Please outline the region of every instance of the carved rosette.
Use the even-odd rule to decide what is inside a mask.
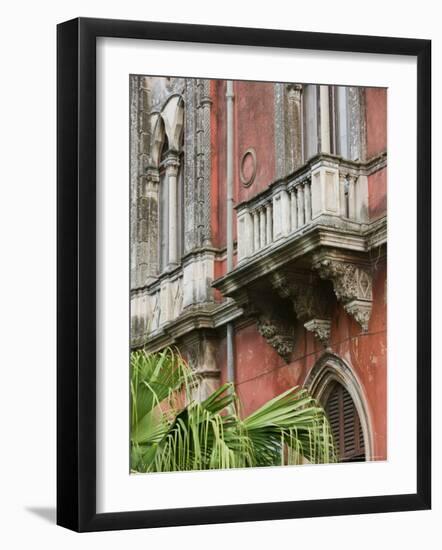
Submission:
[[[370,319],[372,306],[372,278],[368,271],[357,265],[352,263],[337,260],[327,259],[323,259],[313,263],[313,268],[317,270],[321,278],[331,280],[333,284],[334,291],[338,300],[343,303],[345,311],[352,316],[359,324],[364,331],[368,331],[368,324]]]
[[[286,362],[288,362],[293,351],[294,347],[294,336],[292,327],[277,318],[266,315],[259,315],[257,322],[258,331]]]

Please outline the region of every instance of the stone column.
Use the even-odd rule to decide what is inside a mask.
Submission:
[[[179,167],[179,157],[176,152],[170,151],[167,155],[165,161],[166,177],[168,188],[168,197],[169,201],[168,208],[169,219],[168,236],[168,253],[169,267],[174,267],[179,263],[178,252],[178,225],[179,221],[178,208],[178,196],[177,179]]]

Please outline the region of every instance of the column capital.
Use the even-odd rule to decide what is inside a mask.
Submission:
[[[178,170],[180,165],[179,152],[173,150],[169,150],[166,154],[165,158],[163,162],[163,166],[165,167],[168,174],[173,176],[178,174]]]

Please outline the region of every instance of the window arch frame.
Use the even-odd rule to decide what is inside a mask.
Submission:
[[[342,385],[351,396],[360,420],[364,441],[366,461],[374,460],[374,448],[372,424],[366,397],[363,391],[362,386],[356,375],[349,365],[340,357],[332,353],[327,353],[318,360],[310,371],[305,380],[304,385],[311,395],[323,406],[324,406],[331,390],[333,386],[336,382]]]
[[[184,99],[181,94],[172,94],[167,99],[161,109],[150,112],[151,128],[152,133],[149,163],[156,171],[158,179],[157,202],[157,244],[156,248],[157,262],[157,276],[160,276],[171,268],[169,252],[165,250],[171,237],[169,222],[171,216],[170,211],[165,217],[165,212],[170,210],[169,203],[170,199],[169,192],[167,161],[171,156],[172,164],[177,161],[178,165],[176,175],[176,213],[178,221],[178,226],[174,237],[177,243],[177,257],[173,264],[171,269],[182,264],[182,259],[184,252],[184,182],[185,170],[183,141],[184,135]],[[168,227],[164,227],[165,219]],[[164,196],[167,203],[163,204]]]

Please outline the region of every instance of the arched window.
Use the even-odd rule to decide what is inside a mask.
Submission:
[[[182,99],[174,95],[166,104],[161,113],[161,117],[164,122],[165,134],[159,161],[159,174],[160,184],[158,206],[158,240],[159,272],[174,268],[180,264],[184,250],[184,169],[183,146],[183,113],[184,105]]]
[[[360,461],[371,460],[373,456],[373,447],[370,417],[369,417],[366,400],[361,386],[351,367],[336,354],[326,352],[317,362],[308,374],[304,384],[313,397],[317,399],[324,409],[329,420],[337,451],[339,460],[343,462],[350,461]]]
[[[328,391],[328,395],[324,404],[324,408],[328,418],[335,443],[340,462],[355,461],[365,461],[365,446],[361,423],[356,407],[351,396],[344,386],[338,382],[332,382]]]

